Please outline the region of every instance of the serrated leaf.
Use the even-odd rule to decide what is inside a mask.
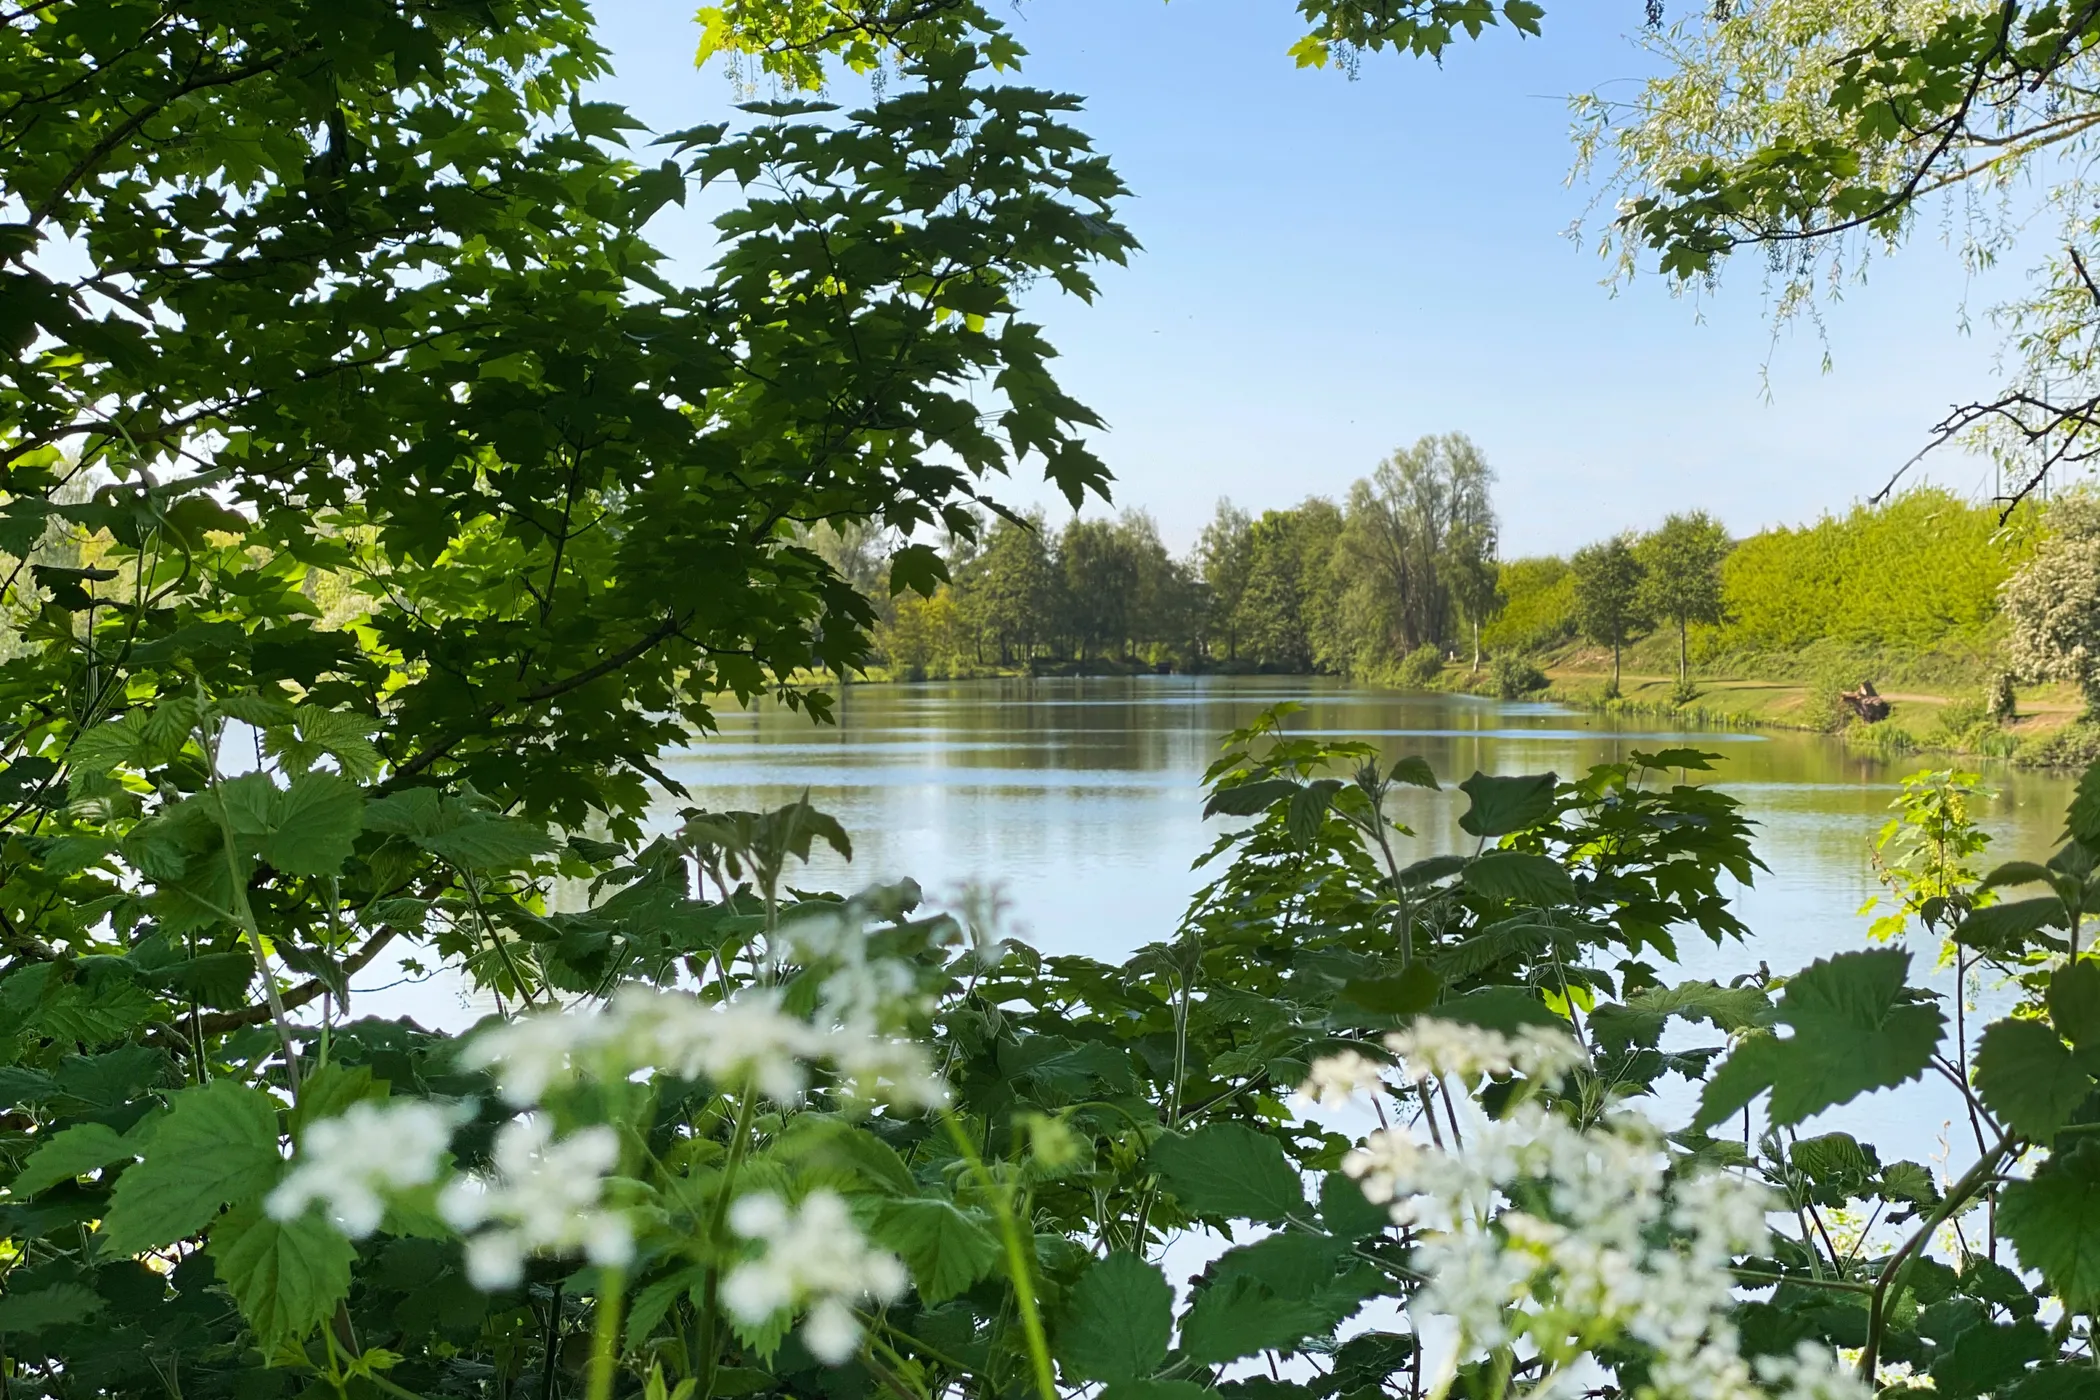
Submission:
[[[1515,777],[1491,777],[1478,771],[1458,787],[1472,799],[1468,811],[1460,817],[1460,826],[1470,835],[1493,838],[1516,832],[1537,823],[1551,812],[1558,783],[1557,773]]]
[[[1988,1323],[1963,1330],[1929,1368],[1936,1390],[1950,1396],[1975,1396],[1994,1391],[2022,1373],[2028,1364],[2051,1350],[2047,1329],[2030,1318],[2009,1324]]]
[[[874,1216],[872,1237],[905,1261],[924,1303],[936,1304],[961,1293],[990,1273],[999,1256],[999,1244],[985,1224],[944,1200],[910,1199],[885,1201]]]
[[[2084,1142],[2068,1153],[2054,1156],[2041,1165],[2030,1179],[2006,1183],[2001,1193],[1997,1217],[1999,1232],[2011,1240],[2021,1264],[2042,1274],[2053,1291],[2075,1309],[2086,1309],[2100,1299],[2100,1144]]]
[[[1335,779],[1322,779],[1302,785],[1293,795],[1287,809],[1286,828],[1292,840],[1302,845],[1308,844],[1318,837],[1335,794],[1340,790],[1341,784]]]
[[[1195,1214],[1276,1223],[1305,1210],[1304,1186],[1276,1140],[1243,1123],[1221,1122],[1205,1126],[1192,1134],[1165,1134],[1152,1145],[1147,1158],[1177,1198]]]
[[[8,1189],[15,1198],[29,1198],[54,1185],[120,1161],[129,1161],[134,1153],[123,1137],[105,1124],[91,1122],[73,1125],[42,1143],[31,1155]]]
[[[1440,790],[1440,785],[1429,763],[1419,756],[1410,755],[1395,761],[1388,773],[1392,781],[1431,790]]]
[[[1487,898],[1533,905],[1553,905],[1573,899],[1575,891],[1572,879],[1566,870],[1556,862],[1542,855],[1513,851],[1491,851],[1468,863],[1461,879],[1468,890]]]
[[[1955,932],[1956,941],[1967,947],[1998,951],[2021,947],[2033,934],[2046,927],[2061,925],[2065,916],[2063,901],[2053,896],[1990,905],[1971,912]]]
[[[420,846],[457,867],[469,870],[512,869],[556,848],[542,828],[520,819],[482,817],[427,835],[413,837]]]
[[[1216,789],[1206,803],[1203,815],[1251,816],[1266,811],[1277,802],[1294,796],[1299,790],[1299,785],[1284,779],[1267,779]]]
[[[349,1291],[356,1249],[316,1211],[286,1223],[272,1219],[254,1202],[231,1211],[213,1227],[208,1248],[218,1279],[227,1287],[267,1352],[281,1343],[300,1341],[331,1317]]]
[[[2094,1088],[2094,1081],[2077,1063],[2070,1049],[2048,1025],[2032,1020],[2002,1020],[1985,1028],[1975,1058],[1975,1086],[1985,1106],[2003,1123],[2031,1141],[2047,1142],[2068,1120]]]
[[[29,1336],[49,1328],[84,1322],[104,1306],[103,1300],[89,1288],[77,1283],[61,1282],[30,1291],[11,1291],[0,1297],[0,1335]]]
[[[1812,964],[1789,982],[1774,1018],[1794,1031],[1788,1038],[1753,1036],[1741,1042],[1706,1087],[1694,1127],[1710,1127],[1735,1113],[1766,1088],[1771,1089],[1770,1118],[1775,1124],[1790,1125],[1870,1091],[1892,1087],[1918,1077],[1927,1068],[1944,1032],[1944,1015],[1905,986],[1910,954],[1892,947],[1842,954]]]
[[[1356,1181],[1339,1171],[1330,1171],[1322,1180],[1319,1194],[1320,1218],[1325,1227],[1338,1238],[1359,1241],[1381,1233],[1392,1224],[1388,1206],[1370,1201]]]
[[[1289,1350],[1307,1337],[1323,1333],[1333,1324],[1326,1319],[1326,1310],[1313,1300],[1277,1294],[1253,1276],[1240,1275],[1199,1292],[1181,1323],[1181,1352],[1199,1364],[1222,1364],[1269,1349]]]
[[[125,1172],[114,1187],[110,1211],[102,1225],[105,1254],[130,1255],[161,1247],[200,1232],[225,1205],[259,1199],[281,1172],[275,1101],[259,1090],[224,1079],[175,1094],[143,1161]]]
[[[364,795],[355,785],[339,775],[316,771],[296,777],[272,804],[272,828],[263,839],[260,852],[264,860],[282,872],[298,875],[326,875],[336,873],[350,854],[362,825]]]
[[[1094,1380],[1125,1381],[1149,1375],[1166,1360],[1173,1322],[1173,1292],[1157,1267],[1128,1252],[1116,1251],[1093,1263],[1072,1288],[1054,1340],[1054,1353],[1061,1366],[1073,1376]]]
[[[2051,979],[2046,997],[2050,1018],[2059,1033],[2079,1048],[2100,1044],[2100,965],[2086,957],[2057,970]]]
[[[1526,987],[1495,986],[1476,989],[1439,1005],[1434,1011],[1436,1017],[1510,1034],[1527,1025],[1566,1031],[1569,1024],[1549,1008],[1535,991]]]

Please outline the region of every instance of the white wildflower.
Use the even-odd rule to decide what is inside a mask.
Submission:
[[[294,1220],[318,1201],[336,1226],[350,1238],[364,1238],[380,1227],[388,1195],[433,1183],[459,1116],[457,1109],[420,1100],[405,1099],[386,1102],[360,1101],[337,1117],[318,1121],[306,1127],[291,1171],[266,1199],[267,1214],[280,1221]]]
[[[904,1294],[909,1278],[896,1256],[872,1247],[851,1218],[842,1197],[820,1189],[792,1208],[771,1192],[742,1196],[730,1210],[729,1223],[736,1235],[763,1243],[761,1254],[736,1266],[722,1279],[722,1305],[748,1327],[763,1324],[786,1308],[808,1307],[800,1337],[813,1355],[826,1364],[842,1365],[858,1351],[862,1332],[851,1305],[865,1299],[889,1303]]]
[[[1549,1084],[1561,1081],[1569,1071],[1587,1060],[1582,1048],[1566,1033],[1540,1026],[1522,1025],[1513,1036],[1461,1023],[1435,1019],[1420,1019],[1407,1029],[1386,1035],[1385,1043],[1405,1064],[1415,1082],[1450,1074],[1471,1084],[1484,1077],[1505,1077],[1517,1073]]]
[[[460,1062],[469,1069],[494,1069],[501,1096],[516,1108],[539,1103],[551,1085],[584,1070],[592,1052],[605,1044],[614,1028],[602,1015],[540,1010],[473,1035],[460,1054]]]
[[[1314,1060],[1310,1066],[1309,1078],[1298,1091],[1324,1108],[1337,1109],[1348,1105],[1357,1093],[1366,1091],[1375,1092],[1384,1087],[1383,1076],[1390,1067],[1352,1048]]]
[[[1762,1358],[1757,1365],[1760,1376],[1772,1389],[1776,1400],[1869,1400],[1873,1392],[1856,1373],[1843,1366],[1829,1350],[1804,1341],[1791,1358],[1778,1357]]]
[[[614,1130],[599,1124],[556,1141],[550,1121],[537,1114],[511,1120],[499,1130],[492,1149],[492,1173],[456,1179],[440,1194],[439,1211],[457,1230],[470,1232],[465,1255],[470,1281],[485,1293],[515,1286],[522,1278],[525,1258],[536,1253],[581,1253],[600,1266],[624,1266],[632,1256],[631,1228],[623,1215],[602,1206],[606,1178],[619,1161],[619,1144]]]
[[[634,986],[624,989],[614,1001],[612,1014],[621,1024],[616,1040],[625,1049],[629,1071],[652,1067],[689,1079],[705,1078],[719,1084],[740,1086],[746,1082],[777,1102],[792,1103],[800,1099],[809,1081],[804,1061],[821,1053],[823,1039],[810,1024],[781,1010],[777,994],[754,990],[723,1003],[706,1003],[693,996]]]

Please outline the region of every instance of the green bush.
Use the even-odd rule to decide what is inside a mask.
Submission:
[[[1428,688],[1439,678],[1444,666],[1444,658],[1440,649],[1432,644],[1425,644],[1409,652],[1397,666],[1397,679],[1401,685],[1411,688]]]
[[[1514,654],[1505,653],[1496,657],[1491,665],[1490,678],[1496,695],[1503,699],[1516,699],[1545,689],[1549,680],[1538,667],[1522,657]]]
[[[2020,744],[2012,756],[2017,765],[2025,767],[2080,768],[2100,762],[2100,722],[2082,718],[2054,733],[2037,737]]]

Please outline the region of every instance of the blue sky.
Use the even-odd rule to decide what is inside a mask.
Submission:
[[[1254,510],[1342,492],[1389,450],[1428,432],[1466,431],[1497,467],[1506,556],[1565,549],[1679,509],[1707,508],[1739,533],[1837,510],[1878,489],[1952,403],[1991,385],[1996,339],[1983,313],[2019,280],[2016,265],[1975,284],[1930,233],[1827,311],[1831,373],[1822,372],[1823,344],[1805,327],[1772,339],[1757,260],[1743,262],[1700,302],[1674,298],[1656,278],[1609,289],[1596,254],[1564,236],[1591,196],[1569,186],[1568,93],[1636,79],[1646,62],[1629,38],[1644,8],[1637,0],[1564,0],[1548,6],[1545,38],[1521,40],[1504,31],[1451,51],[1444,65],[1370,55],[1357,78],[1294,68],[1284,51],[1301,30],[1288,0],[1031,0],[1008,16],[1030,53],[1021,80],[1086,96],[1080,121],[1136,192],[1121,213],[1145,247],[1128,269],[1106,269],[1093,306],[1045,295],[1030,308],[1061,351],[1064,383],[1109,422],[1094,444],[1116,476],[1116,503],[1151,510],[1171,545],[1185,547],[1223,494]],[[692,68],[694,0],[599,0],[598,13],[620,75],[605,92],[660,130],[720,117],[733,96],[723,73]],[[673,211],[655,233],[697,275],[708,242],[698,214]],[[1989,489],[1988,464],[1950,453],[1931,467],[1932,477],[1964,493]],[[1005,498],[1065,510],[1032,473],[1020,474]]]

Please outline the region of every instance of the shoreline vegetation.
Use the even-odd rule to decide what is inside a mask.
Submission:
[[[1330,675],[1373,687],[1474,692],[1723,726],[1824,732],[1872,754],[1943,753],[2033,767],[2079,767],[2099,759],[2100,625],[2100,501],[2079,491],[2010,514],[1928,487],[1810,523],[1733,538],[1703,513],[1673,516],[1649,532],[1624,531],[1565,557],[1498,558],[1491,470],[1472,443],[1455,433],[1397,452],[1339,502],[1318,498],[1253,517],[1224,500],[1193,550],[1177,560],[1142,512],[1051,528],[1040,518],[994,522],[976,546],[949,545],[939,582],[891,591],[884,540],[815,536],[809,544],[855,581],[877,614],[874,651],[853,681],[1168,673]],[[1865,686],[1887,704],[1871,721],[1844,700]]]

